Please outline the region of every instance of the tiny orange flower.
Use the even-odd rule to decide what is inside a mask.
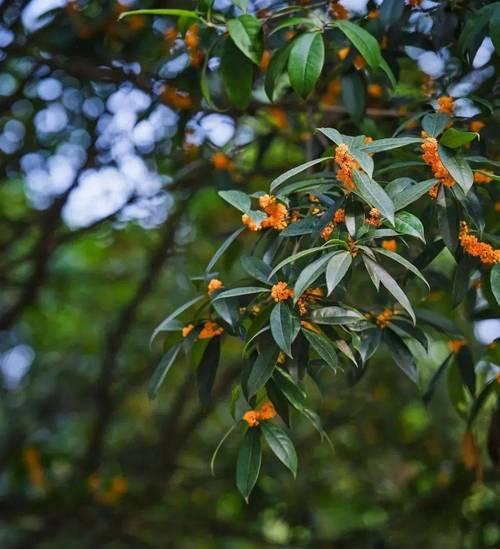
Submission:
[[[285,301],[290,298],[294,297],[294,290],[288,287],[288,283],[281,281],[272,286],[271,291],[271,295],[275,302]]]
[[[365,218],[365,223],[371,226],[375,227],[379,227],[381,224],[381,219],[382,215],[380,211],[376,208],[371,208],[370,210],[367,218]]]
[[[211,295],[216,291],[222,288],[223,286],[223,282],[218,279],[214,278],[209,281],[208,286],[208,295]]]
[[[395,239],[390,239],[386,240],[382,240],[382,248],[389,251],[396,252],[398,247]]]
[[[242,223],[251,231],[255,232],[261,230],[262,226],[261,224],[257,224],[252,221],[251,217],[247,214],[243,214],[241,220],[242,218]]]
[[[376,318],[376,323],[379,327],[383,329],[386,328],[390,321],[394,315],[394,310],[389,308],[385,308]]]
[[[370,10],[367,15],[368,19],[375,20],[373,19],[378,19],[380,18],[380,14],[379,10],[375,10],[377,9],[373,10]]]
[[[215,322],[207,321],[204,325],[199,335],[199,339],[210,339],[216,336],[221,335],[225,330]]]
[[[271,401],[265,401],[261,406],[258,413],[259,413],[259,419],[264,420],[268,420],[274,418],[277,414],[273,404]]]
[[[259,414],[257,411],[253,410],[249,410],[244,414],[242,419],[246,422],[250,428],[257,427],[259,424]]]
[[[194,324],[190,323],[191,324],[188,324],[182,328],[182,335],[183,337],[187,337],[192,331],[194,328]]]
[[[483,170],[484,171],[475,171],[474,174],[474,182],[478,184],[485,184],[489,183],[494,179],[490,176],[493,175],[492,172],[487,171]]]
[[[465,340],[461,339],[456,339],[452,340],[448,340],[448,347],[451,352],[455,354],[459,352],[461,348],[465,346],[466,344]]]
[[[367,88],[367,92],[370,97],[375,98],[381,98],[383,95],[383,91],[382,87],[378,84],[369,84]]]
[[[340,60],[345,60],[348,56],[350,52],[350,48],[348,47],[344,47],[339,50],[338,49],[337,55]]]
[[[437,112],[453,115],[454,111],[454,101],[452,97],[448,96],[443,96],[437,99],[438,107]]]
[[[216,170],[221,170],[231,171],[233,168],[233,163],[227,155],[220,151],[213,153],[211,158],[211,162],[213,166]]]
[[[485,123],[479,120],[475,120],[470,122],[470,126],[469,127],[471,131],[479,133],[485,126]]]
[[[333,221],[335,224],[344,223],[345,221],[345,209],[341,208],[340,208],[335,212],[334,216]]]
[[[271,58],[271,53],[269,50],[265,49],[262,54],[262,56],[259,64],[259,68],[261,72],[265,73],[268,69]]]
[[[344,183],[345,188],[349,193],[356,188],[352,178],[354,170],[359,168],[359,164],[355,160],[351,154],[347,145],[345,144],[339,144],[335,150],[335,162],[338,167],[336,176],[338,180]]]
[[[366,65],[366,63],[363,57],[359,55],[357,55],[354,59],[353,63],[356,69],[359,70],[363,69]]]
[[[349,14],[345,7],[336,0],[330,4],[330,11],[335,18],[338,19],[347,19],[349,18]]]

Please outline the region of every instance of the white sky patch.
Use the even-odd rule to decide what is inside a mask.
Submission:
[[[481,45],[477,51],[472,64],[473,68],[477,69],[482,67],[487,64],[490,60],[495,50],[493,43],[490,37],[485,37],[482,42]]]
[[[339,4],[346,8],[350,14],[361,15],[365,14],[367,12],[367,8],[368,0],[339,0]]]
[[[63,7],[67,4],[67,0],[32,0],[23,11],[21,18],[23,25],[28,31],[33,32],[49,23],[55,16],[44,16],[48,12],[57,8]]]
[[[467,98],[460,98],[454,101],[454,112],[455,116],[466,118],[471,118],[479,114],[480,114],[481,110],[473,102],[473,101]]]
[[[474,324],[474,331],[476,339],[481,343],[485,345],[489,344],[494,340],[499,337],[500,333],[500,319],[489,319],[485,320],[477,321]]]
[[[454,97],[462,97],[470,94],[482,85],[485,81],[493,76],[494,72],[494,68],[490,66],[473,71],[466,75],[457,82],[448,86],[447,91],[448,94]]]
[[[217,147],[222,147],[230,141],[234,135],[235,131],[235,125],[234,121],[230,116],[217,114],[213,113],[206,116],[201,119],[200,124],[201,128],[208,139]]]
[[[15,389],[26,374],[31,366],[35,357],[35,353],[32,348],[24,344],[19,344],[5,352],[0,354],[0,372],[2,373],[4,386],[9,390]]]
[[[429,51],[422,54],[418,57],[417,64],[421,71],[433,78],[438,78],[444,74],[446,65],[450,58],[450,52],[444,48],[437,52]]]

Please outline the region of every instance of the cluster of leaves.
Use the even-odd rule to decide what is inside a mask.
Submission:
[[[224,329],[210,338],[197,367],[201,402],[208,402],[220,359],[221,340],[227,336],[241,339],[243,346],[241,381],[233,394],[231,408],[237,424],[236,403],[241,399],[254,409],[263,400],[271,400],[284,423],[290,425],[292,410],[306,417],[325,437],[319,417],[309,409],[302,381],[307,376],[316,381],[322,368],[345,372],[353,383],[360,380],[377,350],[384,345],[396,364],[414,383],[419,379],[415,360],[428,350],[427,329],[437,330],[451,339],[450,354],[440,366],[425,393],[428,400],[439,378],[448,370],[450,379],[450,396],[460,414],[471,424],[488,395],[499,389],[495,378],[479,381],[475,362],[494,361],[493,350],[485,347],[475,359],[456,324],[432,309],[417,307],[431,286],[422,272],[446,248],[457,262],[452,291],[455,306],[462,302],[475,283],[481,281],[485,298],[482,312],[498,309],[500,294],[500,266],[483,265],[459,244],[459,222],[464,221],[482,232],[484,228],[481,201],[473,185],[473,173],[468,161],[488,164],[487,158],[467,157],[457,150],[467,134],[456,129],[444,130],[450,119],[440,114],[427,114],[422,123],[426,132],[447,144],[439,147],[440,158],[455,181],[449,188],[435,179],[390,178],[393,171],[417,164],[421,175],[429,169],[417,160],[393,163],[388,152],[405,146],[418,153],[424,139],[411,136],[368,141],[364,136],[350,137],[328,127],[318,130],[332,142],[332,147],[346,146],[356,163],[352,170],[353,192],[338,179],[341,166],[310,174],[313,166],[333,164],[334,156],[325,156],[305,163],[277,177],[270,185],[270,195],[260,192],[249,195],[240,191],[220,191],[219,195],[257,225],[267,216],[254,205],[262,197],[284,205],[289,221],[284,229],[262,229],[250,255],[240,257],[245,276],[241,282],[215,289],[188,302],[162,322],[154,333],[180,331],[183,327],[176,317],[197,303],[198,308],[189,319],[192,330],[170,348],[152,380],[151,393],[153,397],[181,349],[190,354],[198,344],[200,332],[208,321]],[[238,460],[237,485],[246,499],[257,479],[261,461],[260,438],[261,434],[279,459],[295,473],[296,453],[285,430],[266,421],[246,429]],[[244,231],[240,228],[226,239],[211,261],[202,279],[207,283],[219,274],[212,270],[223,253]],[[325,235],[324,230],[341,210],[343,220]],[[350,288],[361,283],[364,295],[353,295]],[[434,201],[427,193],[439,184],[438,198]],[[416,202],[421,208],[420,217],[409,211]],[[380,155],[384,159],[376,168],[374,158]],[[406,249],[403,254],[396,253],[395,247]],[[369,223],[374,212],[380,217]]]

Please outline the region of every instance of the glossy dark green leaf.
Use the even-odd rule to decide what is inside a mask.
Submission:
[[[228,38],[225,42],[221,57],[221,63],[220,68],[224,91],[231,104],[240,109],[244,109],[250,104],[253,82],[253,65],[251,60],[238,49],[232,40]]]
[[[421,241],[425,243],[424,227],[422,223],[419,218],[412,214],[405,211],[396,213],[395,224],[395,230],[400,234],[413,236],[420,239]]]
[[[162,358],[150,380],[148,388],[148,395],[151,400],[155,398],[172,365],[173,365],[178,355],[182,345],[180,343],[173,346]]]
[[[456,359],[459,371],[464,384],[470,392],[471,396],[475,397],[476,389],[476,379],[474,359],[470,347],[467,345],[463,345],[456,354]]]
[[[337,368],[338,362],[335,347],[331,341],[326,336],[304,328],[301,331],[309,342],[311,346],[326,363],[327,365],[335,370]]]
[[[276,86],[287,65],[292,44],[288,44],[274,52],[270,61],[265,78],[265,91],[269,99],[273,102]]]
[[[459,218],[459,214],[455,200],[446,192],[443,186],[440,187],[437,199],[437,216],[440,233],[448,249],[453,252],[455,251],[458,245]]]
[[[310,168],[318,164],[332,159],[331,155],[309,161],[302,164],[293,168],[282,174],[273,180],[271,184],[270,189],[272,192],[276,192],[280,185],[289,179]]]
[[[389,329],[384,329],[383,338],[396,364],[409,378],[412,382],[417,383],[418,379],[418,374],[416,369],[415,360],[409,349],[401,338]]]
[[[324,255],[310,264],[304,269],[302,271],[298,277],[294,289],[294,303],[296,303],[302,294],[325,272],[328,261],[337,254],[342,252],[333,252]]]
[[[292,473],[294,477],[296,476],[298,463],[297,456],[294,445],[286,431],[269,421],[263,421],[261,424],[261,430],[265,440],[275,455]]]
[[[150,344],[153,342],[157,335],[163,331],[170,331],[171,323],[173,319],[174,319],[194,304],[205,298],[202,296],[198,296],[184,304],[178,308],[160,323],[155,330],[154,330],[150,340]]]
[[[251,367],[246,384],[246,389],[247,397],[250,398],[256,394],[259,389],[263,387],[272,375],[275,368],[279,350],[272,345],[268,345],[262,348],[256,360]]]
[[[261,60],[263,48],[261,34],[261,23],[257,18],[249,14],[244,14],[237,18],[231,19],[227,23],[227,28],[230,36],[235,44],[244,55],[258,66]]]
[[[233,206],[244,213],[247,213],[251,208],[251,199],[247,194],[240,191],[234,190],[229,190],[225,191],[219,191],[218,193],[220,197]]]
[[[252,277],[266,284],[273,283],[277,279],[271,275],[271,267],[267,264],[261,259],[255,256],[243,256],[241,259],[241,263],[246,273]]]
[[[392,197],[396,212],[404,208],[408,205],[414,202],[427,193],[438,181],[434,179],[432,179],[407,186],[406,188]]]
[[[257,428],[249,428],[245,434],[238,455],[236,470],[236,484],[239,491],[247,503],[250,495],[257,481],[261,466],[262,454],[260,436],[260,430]]]
[[[478,138],[479,134],[475,132],[461,131],[454,129],[456,128],[451,127],[446,130],[439,141],[440,144],[450,148],[457,148],[462,146]]]
[[[220,246],[211,259],[206,268],[205,272],[210,273],[217,262],[224,253],[229,247],[247,227],[241,227],[228,236],[221,246]]]
[[[329,262],[326,269],[326,278],[328,293],[329,296],[345,276],[352,263],[352,257],[349,251],[345,251],[337,254],[332,257]]]
[[[329,325],[357,324],[362,320],[364,320],[364,316],[356,310],[335,306],[316,308],[311,314],[311,318],[315,323]]]
[[[393,202],[381,186],[372,179],[365,173],[355,169],[354,174],[354,182],[356,186],[354,192],[364,200],[368,204],[372,207],[377,208],[388,221],[392,224],[394,224],[395,218],[394,219],[395,210]]]
[[[290,307],[285,302],[280,302],[275,305],[271,313],[270,318],[271,333],[272,333],[274,339],[281,350],[291,357],[292,353],[291,347],[298,331],[298,321],[292,314]]]
[[[422,127],[425,132],[430,136],[435,138],[439,136],[447,126],[450,122],[450,118],[447,114],[441,113],[431,113],[424,116],[422,120]]]
[[[432,377],[428,384],[426,389],[422,397],[424,403],[428,404],[432,398],[434,394],[437,384],[443,375],[451,361],[453,355],[449,354],[446,358],[440,365]]]
[[[380,248],[375,250],[376,252],[385,256],[397,262],[403,266],[415,275],[421,280],[422,280],[428,289],[430,290],[429,284],[423,275],[418,269],[417,267],[400,255],[391,251]]]
[[[245,295],[250,295],[260,293],[269,292],[270,288],[249,286],[250,287],[241,287],[223,291],[217,294],[212,300],[213,301],[221,299],[225,299]]]
[[[357,24],[354,23],[348,20],[337,20],[332,25],[341,30],[347,37],[372,69],[376,69],[381,65],[382,58],[379,45],[376,39],[368,32]]]
[[[439,145],[439,156],[449,173],[462,189],[465,195],[467,194],[472,186],[474,181],[473,172],[466,160],[459,153],[453,154],[445,148]]]
[[[403,13],[404,9],[404,0],[383,0],[383,1],[380,7],[380,18],[383,24],[389,26],[393,24],[398,21],[401,17]]]
[[[456,325],[451,321],[437,312],[422,308],[416,308],[416,315],[419,321],[427,324],[437,330],[445,334],[450,335],[460,335],[460,332]]]
[[[462,302],[468,289],[472,272],[474,268],[474,259],[466,254],[462,258],[456,267],[453,279],[452,290],[451,292],[453,300],[453,306],[455,307]]]
[[[490,283],[492,292],[498,304],[500,305],[500,264],[496,264],[491,270],[490,277]]]
[[[305,99],[311,93],[321,73],[323,66],[325,53],[323,39],[321,33],[315,32],[307,32],[298,36],[294,41],[291,48],[288,61],[288,72],[291,84],[296,93]]]
[[[489,31],[490,37],[495,47],[497,55],[500,55],[500,4],[497,2],[494,8],[493,12],[489,21]]]
[[[221,338],[217,336],[209,340],[209,341],[197,369],[197,378],[198,392],[200,400],[204,405],[208,405],[210,403],[212,390],[215,380],[220,358],[220,346]]]
[[[360,146],[361,150],[371,154],[375,154],[377,153],[395,149],[410,145],[418,144],[422,144],[422,139],[414,137],[402,137],[398,138],[387,138],[375,140],[369,143],[364,144]]]

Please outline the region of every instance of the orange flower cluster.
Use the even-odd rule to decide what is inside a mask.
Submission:
[[[286,112],[283,108],[278,107],[274,107],[269,109],[269,113],[273,124],[280,129],[284,129],[288,127],[288,120]]]
[[[222,152],[218,151],[213,154],[211,158],[211,162],[213,166],[216,170],[225,171],[234,171],[234,164],[228,156]]]
[[[382,313],[378,314],[376,318],[376,323],[379,327],[383,329],[387,327],[388,324],[394,315],[394,311],[393,309],[385,308]]]
[[[267,49],[265,49],[262,54],[262,56],[259,65],[259,70],[264,73],[267,71],[271,58],[271,52]]]
[[[380,14],[379,10],[375,9],[376,10],[370,10],[367,15],[367,18],[373,20],[378,19],[380,18]]]
[[[163,100],[169,105],[175,108],[182,110],[190,110],[193,106],[193,101],[188,92],[183,92],[171,86],[167,86],[163,92],[162,95]]]
[[[169,48],[171,48],[175,42],[179,34],[177,27],[173,26],[172,26],[165,30],[163,34],[166,42]]]
[[[454,111],[454,101],[452,97],[448,96],[443,96],[437,99],[438,107],[437,112],[444,113],[449,115],[453,115]]]
[[[422,0],[409,0],[410,5],[413,7],[417,7],[421,4]]]
[[[271,401],[265,401],[258,410],[249,410],[243,415],[242,419],[246,422],[250,428],[257,427],[262,420],[268,420],[274,418],[277,414],[273,404]]]
[[[473,120],[475,121],[471,121],[469,126],[470,130],[471,131],[475,132],[479,132],[485,127],[485,123],[479,120]]]
[[[247,226],[252,231],[257,231],[263,228],[272,228],[278,230],[282,230],[287,227],[289,212],[285,205],[277,201],[276,197],[266,194],[259,198],[259,204],[268,217],[265,219],[258,225],[252,222],[251,218],[247,214],[243,214],[242,219],[243,224]]]
[[[192,331],[194,328],[194,324],[191,323],[186,325],[182,328],[182,335],[183,337],[187,337]]]
[[[358,55],[354,58],[353,63],[354,67],[358,70],[359,70],[363,69],[366,65],[366,63],[363,57],[359,55]]]
[[[330,11],[333,16],[337,19],[348,19],[349,17],[348,11],[346,9],[343,5],[338,2],[338,0],[334,0],[330,5]]]
[[[350,48],[348,47],[344,47],[339,50],[338,50],[337,54],[338,58],[342,61],[346,59],[350,52]]]
[[[461,348],[465,346],[466,344],[465,340],[461,339],[455,339],[453,340],[449,340],[448,343],[448,347],[451,353],[457,354]]]
[[[489,244],[482,242],[475,236],[469,233],[469,229],[465,221],[462,221],[460,225],[459,238],[460,245],[461,245],[465,252],[474,257],[478,257],[482,264],[492,265],[500,262],[500,249],[496,250]]]
[[[378,84],[369,84],[367,88],[367,92],[370,97],[375,98],[381,98],[383,95],[383,91],[382,87]]]
[[[454,186],[455,182],[442,162],[439,156],[438,149],[438,144],[436,139],[431,137],[426,137],[422,146],[423,153],[422,158],[425,163],[431,167],[435,178],[448,187]]]
[[[199,335],[199,339],[210,339],[213,337],[221,335],[224,331],[224,329],[216,323],[211,321],[206,321]]]
[[[375,227],[379,227],[381,224],[381,218],[382,216],[380,211],[376,208],[371,208],[367,217],[364,222],[369,225]]]
[[[199,50],[200,39],[199,35],[200,29],[197,24],[192,24],[186,32],[184,41],[187,49],[192,66],[196,68],[200,67],[204,57],[203,52]]]
[[[325,93],[321,96],[320,100],[320,104],[324,106],[329,106],[334,105],[341,91],[341,84],[339,80],[334,79],[329,82],[326,89]],[[344,48],[348,50],[350,48]]]
[[[322,237],[325,241],[329,239],[334,229],[337,224],[345,222],[345,211],[343,208],[339,208],[335,213],[331,222],[330,222],[322,229],[321,234]]]
[[[309,289],[301,296],[297,302],[297,306],[299,310],[300,315],[303,316],[308,313],[308,307],[315,302],[323,297],[324,297],[324,292],[321,288],[317,287],[318,288],[313,288]]]
[[[386,240],[382,240],[382,248],[389,251],[396,252],[398,247],[397,245],[397,241],[394,239],[390,239]]]
[[[213,294],[216,291],[222,288],[223,286],[223,282],[218,279],[214,278],[209,281],[207,289],[208,289],[208,294],[209,296]]]
[[[288,287],[288,283],[281,281],[272,286],[271,291],[271,295],[275,302],[279,302],[284,301],[294,296],[294,290]]]
[[[43,490],[45,488],[46,484],[45,474],[41,463],[39,451],[33,447],[29,447],[24,449],[23,454],[23,460],[28,472],[28,473],[32,486],[39,490]]]
[[[100,476],[96,473],[89,475],[87,481],[87,485],[90,491],[94,492],[94,497],[99,503],[107,505],[114,505],[118,503],[126,493],[128,490],[128,483],[126,478],[121,475],[117,475],[112,478],[107,488],[103,488]]]
[[[492,174],[492,172],[479,171],[475,171],[474,174],[474,182],[478,184],[485,184],[489,183],[493,180],[491,176],[487,174]]]
[[[336,176],[338,180],[342,181],[348,193],[356,187],[352,179],[353,170],[358,169],[359,165],[350,153],[347,144],[341,144],[336,147],[335,156],[335,163],[337,164],[338,168]]]

